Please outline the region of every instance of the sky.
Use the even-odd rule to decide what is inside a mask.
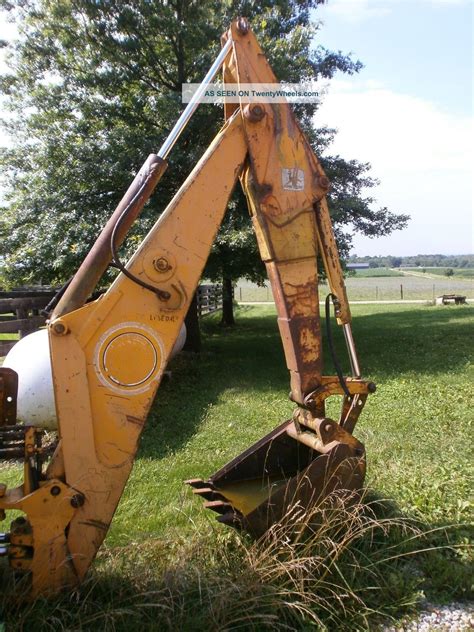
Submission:
[[[315,118],[316,127],[326,125],[339,130],[330,152],[372,164],[371,175],[381,181],[380,185],[366,193],[376,198],[376,207],[387,206],[391,211],[410,214],[408,227],[389,236],[372,239],[355,234],[351,254],[364,255],[466,254],[474,252],[473,215],[474,137],[473,110],[473,51],[472,40],[474,0],[331,0],[313,12],[313,19],[322,23],[314,44],[351,54],[365,65],[356,76],[339,74],[324,87],[326,94]],[[15,34],[15,28],[0,15],[0,38],[8,38]],[[6,69],[0,57],[0,71]]]
[[[338,75],[327,85],[327,92],[315,118],[316,126],[328,125],[339,130],[330,152],[372,163],[372,176],[380,179],[380,186],[369,191],[380,206],[387,206],[390,210],[409,214],[411,219],[406,229],[385,237],[373,239],[355,235],[352,254],[363,255],[464,254],[474,252],[473,218],[473,191],[474,161],[472,57],[473,0],[329,0],[328,4],[314,12],[314,18],[323,22],[315,42],[332,50],[350,52],[365,65],[356,76]]]

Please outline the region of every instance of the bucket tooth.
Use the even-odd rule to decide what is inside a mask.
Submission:
[[[239,513],[235,511],[230,511],[226,513],[217,517],[216,520],[220,523],[224,524],[224,525],[232,527],[238,530],[241,530],[245,528],[244,526],[245,520],[243,516]]]
[[[198,488],[193,489],[193,494],[198,495],[208,501],[226,501],[225,497],[214,489],[210,487],[204,487]]]
[[[194,478],[196,479],[190,479],[185,481],[184,483],[196,489],[204,488],[208,488],[210,485],[209,481],[205,481],[199,478]]]
[[[210,509],[222,515],[226,514],[230,511],[233,511],[233,507],[230,503],[220,500],[216,500],[212,501],[204,502],[204,506],[206,509]]]

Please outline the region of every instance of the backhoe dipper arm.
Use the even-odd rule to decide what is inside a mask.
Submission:
[[[331,292],[335,296],[336,317],[353,340],[350,331],[351,316],[339,257],[325,195],[329,189],[329,181],[288,104],[243,106],[244,130],[249,148],[249,160],[241,176],[242,185],[247,196],[259,247],[271,283],[277,309],[279,326],[291,379],[291,398],[304,406],[307,395],[322,385],[322,365],[317,260],[318,251],[323,260]],[[236,21],[223,39],[232,39],[234,54],[224,66],[224,78],[226,82],[276,84],[277,80],[254,35],[245,28],[245,22]],[[226,104],[226,116],[230,115],[236,107]],[[353,371],[354,377],[360,377],[360,370]]]

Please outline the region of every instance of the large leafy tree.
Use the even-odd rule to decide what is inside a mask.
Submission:
[[[19,26],[19,39],[9,47],[10,71],[1,78],[1,89],[12,112],[7,124],[15,144],[1,154],[5,190],[0,229],[0,255],[6,277],[14,284],[40,280],[60,284],[76,269],[147,154],[158,149],[181,109],[181,83],[200,80],[219,50],[219,35],[236,15],[247,15],[279,79],[291,81],[332,77],[336,72],[354,73],[362,66],[348,56],[311,45],[319,25],[311,20],[312,12],[325,0],[264,0],[259,3],[235,0],[155,0],[0,0],[0,5]],[[384,234],[403,225],[407,217],[372,209],[372,200],[361,193],[376,182],[368,175],[369,165],[328,156],[322,160],[332,183],[330,203],[341,250],[346,253],[350,244],[349,226],[366,234]],[[222,116],[217,106],[200,106],[171,156],[169,169],[125,246],[132,251],[142,235],[146,233],[219,128]],[[235,195],[206,270],[207,277],[224,279],[227,285],[242,275],[259,282],[264,276],[242,196]],[[332,132],[312,129],[311,123],[316,105],[297,106],[297,113],[319,154],[327,149]]]

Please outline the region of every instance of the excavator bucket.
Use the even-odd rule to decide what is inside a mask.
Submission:
[[[264,534],[272,525],[283,522],[294,508],[313,513],[313,509],[335,490],[358,490],[362,488],[365,474],[365,451],[363,445],[351,436],[351,440],[347,443],[335,440],[323,446],[317,434],[305,429],[299,431],[294,421],[290,420],[284,423],[232,460],[206,480],[194,479],[187,481],[194,493],[205,500],[205,506],[219,514],[217,521],[247,531],[257,538]],[[324,424],[333,428],[336,424],[325,418]]]

